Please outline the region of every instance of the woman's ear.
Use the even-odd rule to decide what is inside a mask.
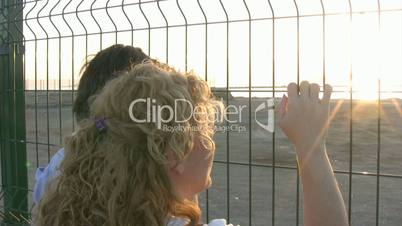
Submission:
[[[172,150],[168,149],[167,149],[166,153],[166,157],[167,157],[169,171],[170,171],[178,175],[179,175],[183,174],[184,170],[184,166],[183,162],[179,162],[174,155]]]
[[[179,175],[182,175],[184,171],[184,164],[182,162],[178,162],[173,168],[170,169],[175,173]]]

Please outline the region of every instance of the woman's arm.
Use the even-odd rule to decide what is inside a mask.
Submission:
[[[322,144],[314,150],[312,150],[313,153],[310,158],[299,160],[300,170],[300,175],[303,187],[304,203],[304,220],[306,226],[313,226],[330,225],[339,226],[348,225],[347,217],[345,208],[341,193],[339,189],[330,163],[325,150],[325,144]]]
[[[325,137],[330,124],[329,109],[329,103],[332,87],[326,84],[323,99],[319,99],[319,95],[320,87],[316,84],[310,84],[304,80],[300,85],[300,91],[295,83],[288,84],[288,98],[284,95],[280,110],[279,125],[294,145],[296,150],[303,188],[304,202],[304,220],[306,226],[341,226],[348,225],[347,215],[343,200],[327,155],[325,145]]]

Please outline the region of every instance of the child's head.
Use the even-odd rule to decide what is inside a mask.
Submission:
[[[73,111],[78,122],[89,116],[89,97],[90,97],[98,92],[103,88],[107,81],[115,77],[115,73],[119,71],[126,71],[138,64],[149,58],[141,49],[130,46],[126,46],[119,44],[115,44],[99,52],[81,68],[82,74],[79,84],[75,101],[73,107]]]
[[[66,141],[66,152],[65,159],[61,166],[61,174],[46,195],[39,207],[38,225],[114,225],[140,225],[155,226],[164,224],[169,215],[183,216],[198,222],[201,215],[197,204],[190,200],[194,196],[211,185],[210,175],[215,147],[213,138],[215,115],[217,108],[221,109],[221,103],[213,99],[210,89],[205,81],[192,74],[184,74],[150,63],[136,65],[129,72],[123,72],[117,77],[106,84],[104,88],[94,100],[90,108],[90,118],[82,120],[80,129]],[[152,119],[160,120],[159,115],[166,120],[160,128]],[[165,110],[157,111],[158,107],[165,106]],[[173,114],[167,110],[168,106],[173,110]],[[150,120],[143,122],[148,116]],[[169,121],[169,116],[174,117]]]

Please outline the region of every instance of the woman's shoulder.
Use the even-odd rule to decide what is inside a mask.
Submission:
[[[189,220],[187,219],[176,217],[171,217],[167,225],[168,226],[184,226],[188,224],[189,222]],[[202,225],[204,226],[234,226],[231,224],[227,224],[226,220],[224,219],[215,219],[211,221],[207,224]]]

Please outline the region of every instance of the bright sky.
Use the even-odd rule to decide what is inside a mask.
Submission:
[[[160,11],[156,3],[143,3],[141,7],[152,27],[162,27],[150,31],[150,49],[148,49],[148,25],[136,0],[106,0],[84,1],[80,4],[81,0],[64,1],[54,7],[58,0],[49,0],[47,6],[45,0],[34,3],[27,3],[24,10],[24,18],[29,18],[24,24],[24,35],[27,40],[31,40],[35,38],[27,25],[33,30],[37,38],[42,40],[36,42],[37,46],[36,76],[38,80],[50,79],[50,89],[57,88],[57,80],[61,77],[63,85],[62,89],[69,89],[73,73],[76,85],[79,78],[79,69],[85,60],[85,31],[75,13],[76,9],[89,11],[77,13],[84,24],[88,34],[100,32],[99,28],[88,9],[93,8],[92,13],[104,33],[101,42],[100,35],[88,35],[88,54],[92,54],[115,43],[116,37],[115,30],[124,32],[117,32],[117,42],[130,45],[133,34],[134,46],[139,47],[152,56],[183,70],[185,66],[185,33],[184,20],[175,0],[160,1]],[[377,97],[377,80],[381,79],[381,89],[385,91],[399,91],[399,93],[384,93],[381,97],[402,97],[402,0],[380,0],[380,6],[383,11],[379,21],[377,0],[352,0],[353,17],[350,22],[348,1],[334,0],[324,0],[325,20],[325,65],[326,81],[341,91],[348,90],[350,69],[352,64],[353,82],[353,89],[360,91],[354,95],[356,99],[372,99]],[[247,88],[249,84],[249,57],[251,57],[251,84],[254,89],[273,86],[272,66],[272,19],[272,15],[268,1],[258,0],[246,1],[252,18],[258,20],[251,23],[251,56],[249,56],[249,25],[247,21],[230,23],[227,44],[226,17],[219,0],[199,0],[209,22],[218,22],[208,25],[207,47],[205,43],[205,19],[196,0],[178,0],[188,24],[201,24],[196,26],[188,26],[188,69],[194,69],[200,76],[205,76],[206,52],[207,48],[208,79],[211,85],[218,87],[227,87],[227,74],[226,63],[229,59],[229,87]],[[297,18],[283,18],[296,15],[294,0],[271,0],[276,19],[275,24],[275,85],[279,88],[297,80]],[[299,66],[300,81],[305,80],[322,84],[323,80],[323,18],[319,16],[302,16],[300,20],[300,62]],[[242,0],[222,0],[230,21],[248,20],[248,13]],[[35,79],[35,41],[26,42],[26,76],[28,89],[34,89],[34,83],[29,81]],[[320,0],[297,0],[300,15],[319,15],[323,13]],[[46,33],[39,26],[38,21],[45,29],[49,37],[59,37],[56,26],[62,36],[71,36],[71,32],[61,15],[64,7],[64,17],[75,34],[73,47],[71,37],[49,39],[47,51]],[[166,24],[161,12],[166,16],[169,26],[176,26],[168,29],[168,51],[167,53]],[[349,98],[347,91],[334,94],[335,98]],[[38,11],[40,16],[52,15],[53,26],[48,17],[37,20]],[[253,96],[273,96],[268,93],[252,93]],[[249,96],[245,93],[232,93],[238,96]],[[135,29],[143,29],[131,32],[130,21]],[[128,18],[122,12],[122,1]],[[116,29],[107,14],[108,12],[116,25]],[[38,84],[38,88],[46,88],[45,84]],[[99,9],[107,5],[110,10]],[[229,54],[225,55],[228,46]],[[365,13],[356,12],[369,11]]]

